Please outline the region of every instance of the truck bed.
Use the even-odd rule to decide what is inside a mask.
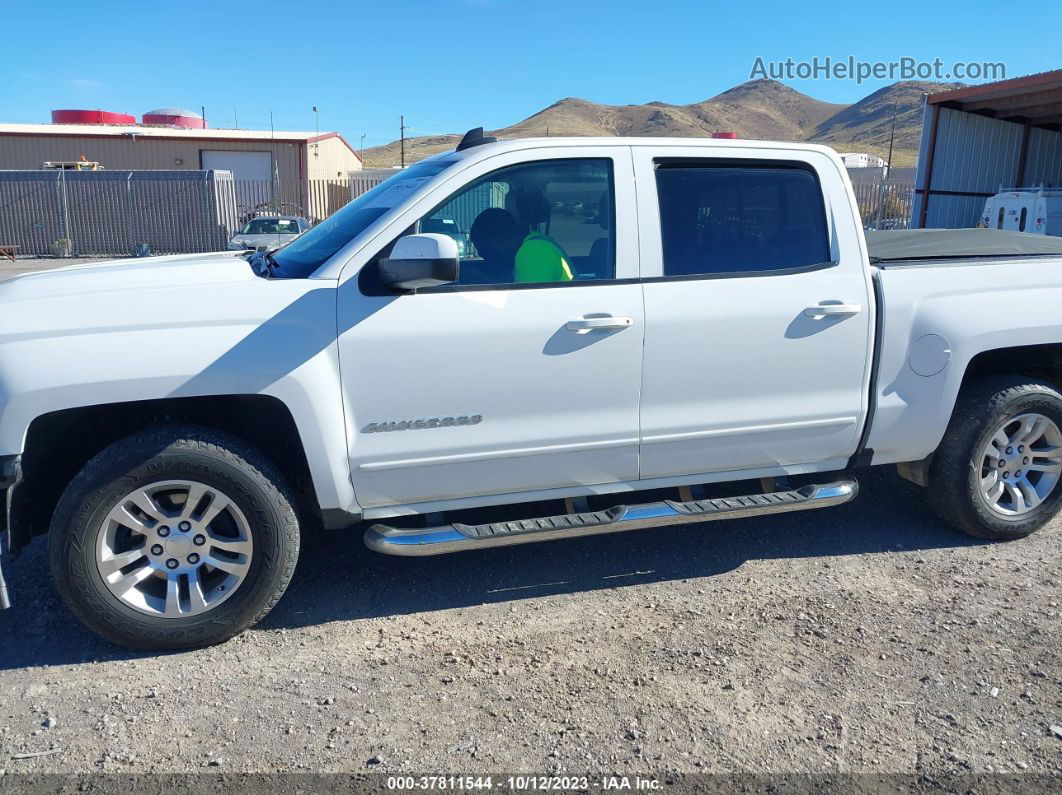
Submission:
[[[972,229],[917,229],[868,232],[866,236],[871,263],[884,268],[911,266],[930,263],[938,265],[950,261],[958,261],[962,264],[971,264],[970,260],[997,260],[1011,258],[1062,257],[1062,238],[1021,232],[976,228]]]

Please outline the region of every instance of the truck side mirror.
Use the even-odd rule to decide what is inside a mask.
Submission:
[[[456,282],[459,275],[458,243],[449,235],[434,233],[405,235],[396,241],[389,258],[381,260],[378,267],[382,283],[389,287],[402,290],[412,290]]]

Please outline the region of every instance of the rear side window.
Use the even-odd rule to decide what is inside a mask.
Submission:
[[[749,165],[720,161],[658,161],[655,165],[660,207],[664,276],[766,273],[818,266],[830,261],[829,239],[822,192],[815,172],[799,164],[758,163]]]

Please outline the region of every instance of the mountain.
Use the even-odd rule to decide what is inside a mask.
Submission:
[[[898,82],[879,90],[821,122],[808,139],[828,144],[843,144],[859,151],[868,150],[887,153],[893,114],[896,113],[896,129],[895,150],[917,150],[921,131],[923,94],[962,87],[963,83],[937,83],[921,81]]]
[[[912,165],[916,156],[921,125],[922,94],[961,86],[956,83],[903,82],[881,89],[852,105],[822,102],[774,80],[762,79],[746,82],[702,102],[679,106],[657,101],[639,105],[604,105],[577,98],[565,98],[518,123],[489,133],[502,139],[549,136],[615,136],[708,137],[719,131],[737,132],[738,138],[820,142],[837,147],[886,155],[894,109],[897,115],[896,143],[893,161],[896,166]],[[457,134],[406,139],[406,162],[413,162],[434,153],[453,148],[462,136]],[[400,161],[400,145],[398,141],[365,150],[366,166],[393,166]]]

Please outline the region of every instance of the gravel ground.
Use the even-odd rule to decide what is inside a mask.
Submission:
[[[4,566],[16,607],[0,614],[0,773],[17,774],[234,772],[581,773],[917,774],[920,779],[1007,772],[1006,789],[1035,775],[1062,776],[1062,543],[1062,520],[1021,542],[989,545],[956,533],[927,514],[921,490],[884,471],[863,477],[863,494],[854,504],[826,511],[598,537],[424,559],[390,559],[364,550],[358,532],[310,532],[289,594],[260,626],[220,647],[187,653],[141,654],[113,647],[85,631],[65,612],[49,582],[44,542],[40,540]],[[23,258],[0,263],[0,277],[83,261]]]
[[[887,473],[865,476],[861,498],[839,509],[647,531],[422,559],[387,558],[364,551],[357,532],[310,532],[291,590],[262,625],[219,647],[186,653],[144,654],[117,649],[87,633],[63,610],[49,582],[44,545],[39,540],[6,567],[16,607],[0,615],[0,767],[9,773],[359,771],[428,773],[607,772],[903,773],[931,777],[994,772],[1062,776],[1061,521],[1022,542],[985,544],[946,528],[925,511],[921,490]],[[17,760],[16,755],[52,750],[56,753]]]

